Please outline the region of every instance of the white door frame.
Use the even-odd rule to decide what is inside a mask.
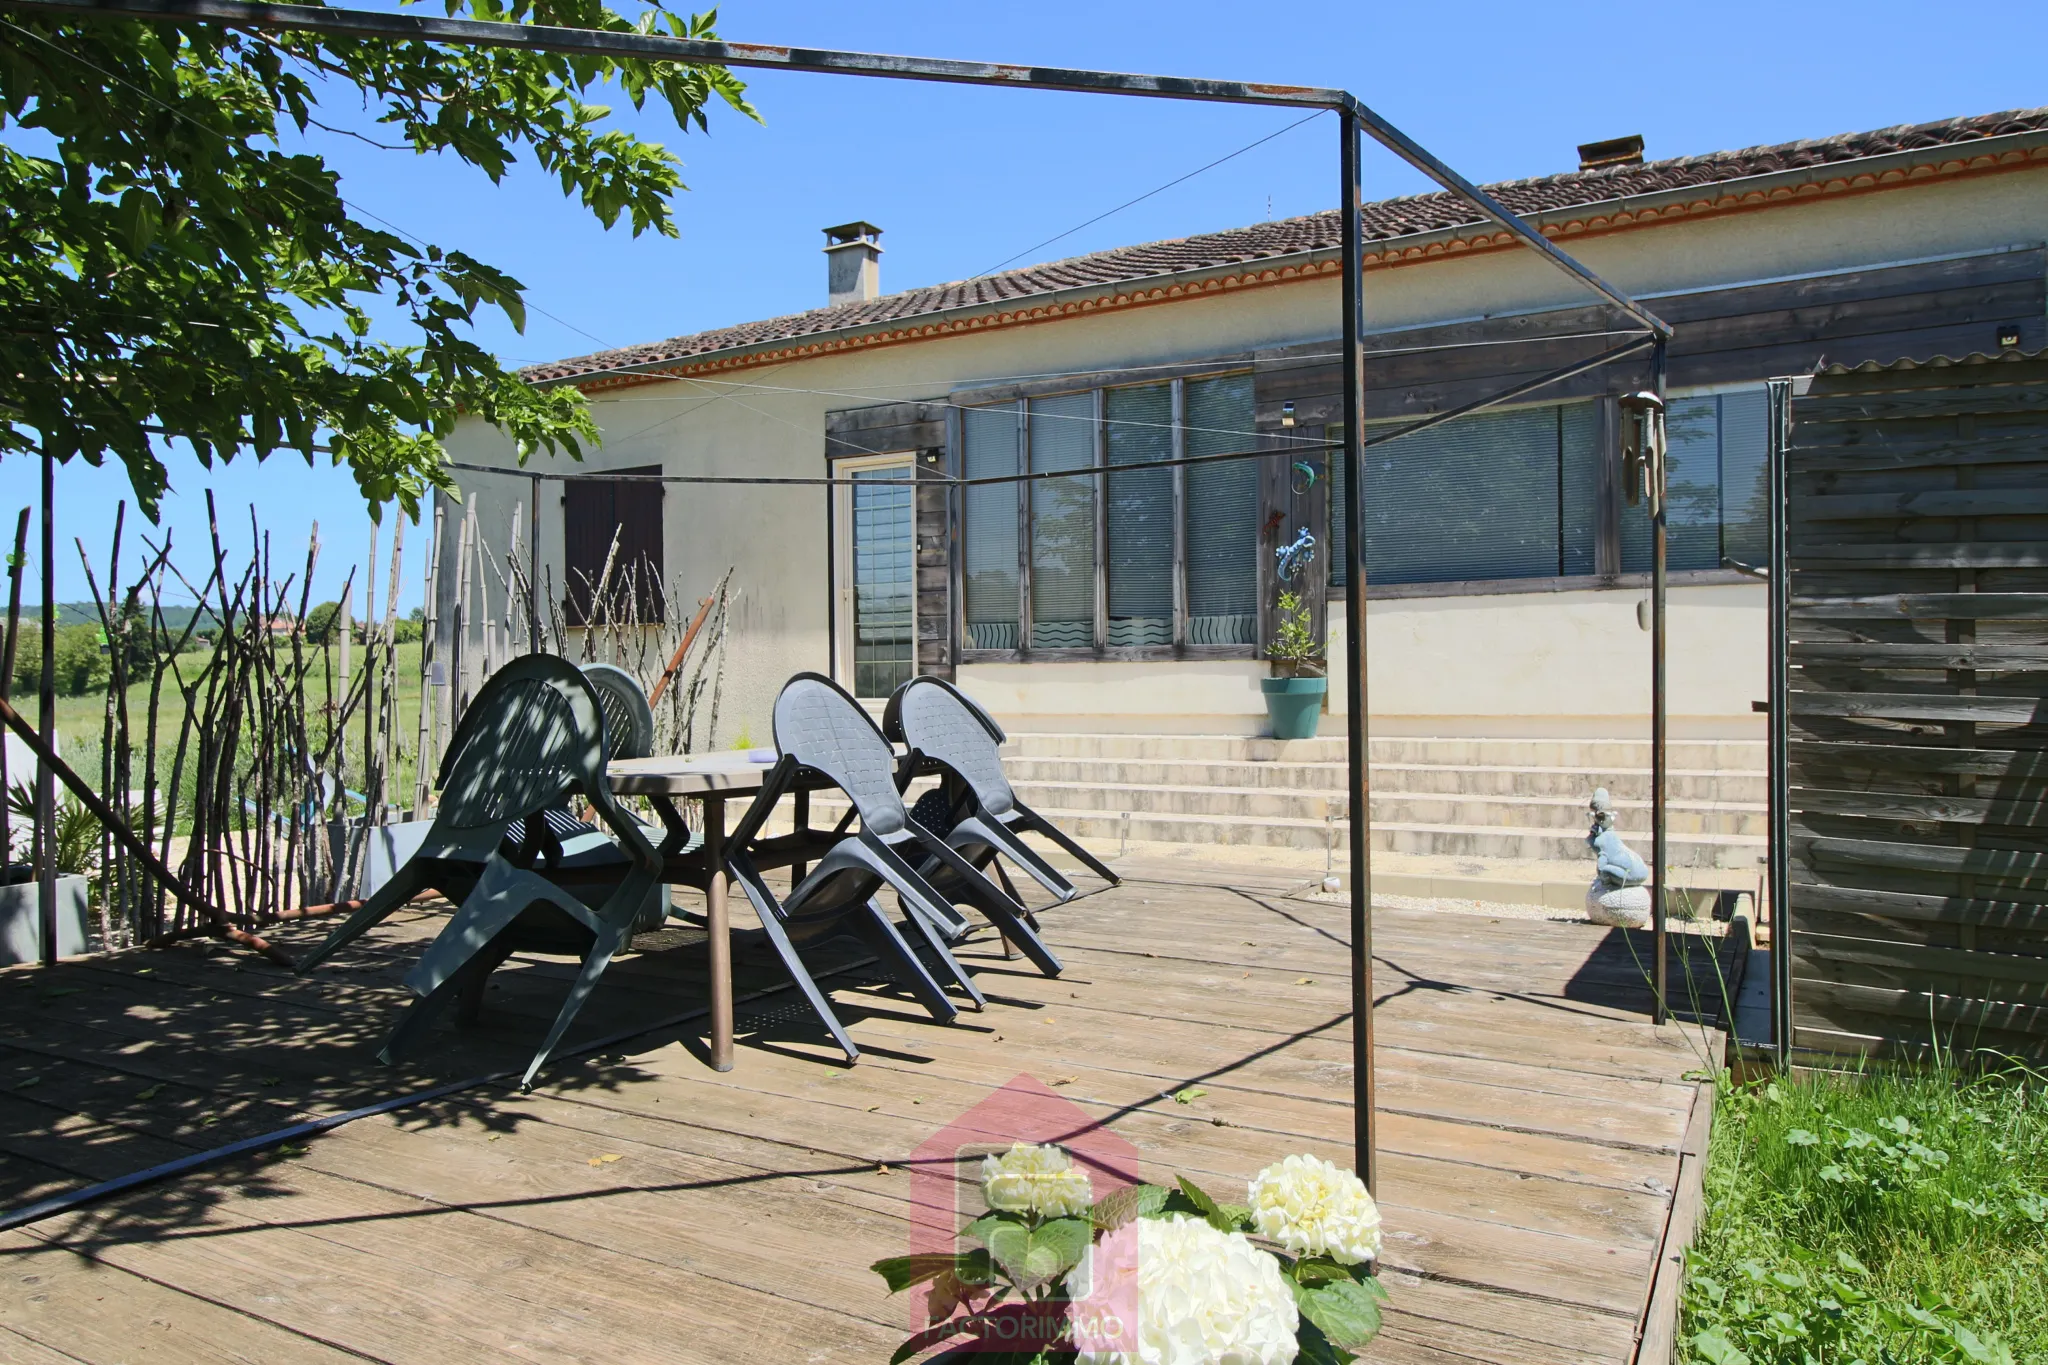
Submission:
[[[834,680],[851,692],[856,692],[855,653],[853,487],[839,482],[832,489],[836,534],[832,564],[835,656],[832,662]],[[841,458],[832,462],[834,479],[849,479],[857,472],[896,468],[907,478],[916,476],[916,450]],[[910,597],[913,676],[918,669],[917,648],[918,633],[915,549],[917,504],[911,489],[912,579]]]

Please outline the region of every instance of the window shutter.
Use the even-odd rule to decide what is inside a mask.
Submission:
[[[1521,410],[1481,412],[1386,443],[1368,447],[1364,459],[1369,478],[1365,511],[1369,578],[1374,583],[1409,583],[1556,575],[1559,562],[1559,424],[1555,405]],[[1375,423],[1382,431],[1401,423]]]
[[[1720,556],[1720,445],[1719,396],[1669,399],[1666,412],[1667,456],[1667,567],[1674,571],[1718,568]],[[1645,504],[1621,507],[1623,567],[1628,572],[1649,572],[1652,568],[1652,528]]]
[[[1107,475],[1107,644],[1118,647],[1159,646],[1172,644],[1174,538],[1172,471],[1161,469]],[[1172,386],[1160,384],[1108,390],[1105,396],[1106,462],[1115,469],[1166,460],[1172,458]]]
[[[1247,459],[1186,467],[1187,643],[1191,645],[1253,645],[1257,637],[1257,567],[1258,461]],[[1187,382],[1185,386],[1185,450],[1190,457],[1250,450],[1256,446],[1252,377],[1246,374]]]
[[[1032,530],[1031,589],[1031,646],[1038,649],[1091,648],[1094,642],[1095,562],[1094,476],[1043,480],[1029,483]],[[1095,445],[1095,398],[1090,392],[1030,401],[1030,464],[1032,473],[1093,469]]]
[[[630,583],[638,620],[658,623],[664,619],[662,520],[662,487],[602,477],[581,477],[564,481],[565,578],[564,610],[570,626],[587,625],[593,616],[593,596],[603,576],[608,557],[612,562],[606,593],[616,612]],[[617,471],[635,475],[660,475],[660,465],[648,465]],[[612,552],[615,537],[618,545],[616,556]]]
[[[1019,589],[1019,497],[1017,484],[972,486],[963,490],[964,515],[963,538],[965,611],[969,649],[1015,649],[1018,645]],[[1018,403],[968,409],[962,412],[963,468],[966,479],[1019,474]]]

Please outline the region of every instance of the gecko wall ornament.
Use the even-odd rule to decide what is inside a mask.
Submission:
[[[1277,570],[1279,578],[1287,583],[1293,581],[1302,569],[1314,561],[1316,549],[1316,539],[1307,527],[1301,527],[1293,542],[1276,548]]]

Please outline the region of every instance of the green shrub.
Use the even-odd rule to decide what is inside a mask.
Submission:
[[[82,695],[104,689],[110,675],[109,656],[98,626],[82,625],[57,626],[55,654],[55,686],[59,695]],[[21,637],[16,650],[12,694],[17,698],[34,698],[40,685],[43,633],[39,622],[21,621]]]
[[[1830,1365],[1834,1362],[1969,1362],[1979,1365],[2048,1360],[2048,1094],[2038,1073],[2020,1069],[1968,1079],[1940,1070],[1786,1080],[1724,1090],[1717,1104],[1704,1225],[1690,1256],[1683,1335],[1687,1359],[1718,1365]]]

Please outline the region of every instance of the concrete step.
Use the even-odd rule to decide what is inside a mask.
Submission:
[[[1144,786],[1284,789],[1299,791],[1342,793],[1349,782],[1345,763],[1261,762],[1202,759],[1134,759],[1020,757],[1006,760],[1005,769],[1013,783],[1095,783],[1112,781]],[[1546,795],[1576,798],[1582,805],[1595,787],[1605,786],[1618,801],[1650,800],[1651,769],[1592,769],[1557,767],[1493,767],[1467,764],[1374,762],[1371,772],[1375,790],[1446,794]],[[1765,775],[1743,771],[1675,770],[1669,776],[1672,801],[1764,801],[1766,793]]]
[[[1030,733],[1011,735],[1015,755],[1022,759],[1067,758],[1118,760],[1193,760],[1233,762],[1342,765],[1348,749],[1342,734],[1292,741],[1234,736]],[[1517,768],[1555,768],[1582,771],[1649,769],[1651,748],[1647,739],[1540,739],[1382,736],[1370,740],[1372,763],[1424,763]],[[1718,741],[1672,741],[1667,756],[1674,770],[1762,773],[1766,767],[1763,741],[1722,740]]]
[[[1320,822],[1345,810],[1344,794],[1279,788],[1141,785],[1123,782],[1059,783],[1013,782],[1020,798],[1036,808]],[[1373,821],[1522,828],[1583,833],[1587,821],[1586,802],[1580,797],[1411,793],[1375,788],[1372,801]],[[1672,833],[1713,833],[1763,836],[1766,828],[1764,806],[1745,803],[1674,803],[1667,818]],[[1616,802],[1623,824],[1648,824],[1648,803]]]
[[[1069,834],[1095,843],[1122,839],[1169,844],[1325,850],[1334,837],[1340,857],[1349,832],[1347,823],[1274,818],[1231,817],[1167,812],[1131,812],[1127,825],[1118,811],[1037,807]],[[1557,862],[1592,865],[1580,832],[1506,827],[1465,826],[1375,821],[1373,846],[1376,851],[1427,856]],[[1760,837],[1674,832],[1669,838],[1671,865],[1675,868],[1754,870],[1765,845]],[[1648,848],[1648,834],[1625,830],[1624,837],[1638,848]]]

